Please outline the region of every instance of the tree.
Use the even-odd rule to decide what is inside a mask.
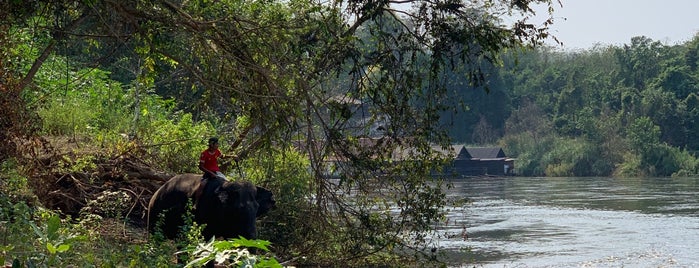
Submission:
[[[617,48],[615,54],[620,65],[619,80],[626,86],[632,87],[640,90],[644,89],[651,79],[656,77],[660,68],[659,64],[666,57],[662,52],[663,45],[658,41],[654,41],[647,37],[639,36],[631,38],[631,44],[622,46],[624,48]]]
[[[475,86],[487,83],[479,61],[496,62],[499,55],[509,48],[536,45],[549,36],[547,30],[552,18],[540,26],[529,23],[528,16],[534,13],[530,5],[541,3],[548,5],[551,13],[554,6],[551,0],[427,1],[337,1],[327,5],[311,1],[222,1],[122,0],[66,1],[9,1],[7,26],[19,30],[30,16],[43,25],[37,33],[48,37],[28,70],[13,90],[18,93],[33,86],[31,81],[47,55],[57,52],[56,46],[70,47],[75,44],[87,50],[112,51],[104,57],[88,62],[97,65],[122,61],[108,57],[117,55],[138,66],[135,77],[116,79],[129,80],[171,96],[192,95],[195,102],[181,106],[205,114],[219,115],[226,128],[245,138],[237,153],[242,157],[255,157],[290,145],[301,149],[309,159],[314,181],[307,186],[309,202],[305,215],[318,221],[315,229],[306,231],[325,238],[317,241],[328,247],[318,247],[313,260],[320,263],[349,261],[379,252],[393,252],[399,246],[420,250],[426,245],[424,234],[439,220],[444,199],[439,186],[426,179],[442,156],[430,149],[431,144],[449,144],[448,136],[437,125],[445,96],[445,73],[459,63],[467,67],[463,71]],[[355,101],[363,108],[349,111],[363,113],[364,125],[350,127],[347,123],[354,115],[331,117],[326,115],[337,108],[328,101],[337,96]],[[329,159],[343,159],[339,184],[326,179]],[[372,123],[383,122],[384,134],[380,139],[365,140]],[[522,18],[511,25],[501,23],[497,16],[523,14]],[[163,84],[172,85],[174,89],[157,88]],[[402,158],[393,158],[395,152],[403,152]]]

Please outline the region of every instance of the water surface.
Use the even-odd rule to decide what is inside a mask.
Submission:
[[[449,208],[448,223],[439,230],[435,240],[443,257],[455,266],[475,267],[699,267],[699,178],[544,178],[508,177],[504,178],[470,178],[453,182],[453,188],[448,190],[449,200],[462,201]]]

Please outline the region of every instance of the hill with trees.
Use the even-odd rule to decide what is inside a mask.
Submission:
[[[444,126],[450,129],[453,137],[460,142],[474,144],[499,144],[512,156],[517,157],[518,174],[530,176],[684,176],[698,174],[696,154],[699,149],[697,142],[697,95],[699,91],[698,52],[699,36],[683,44],[666,45],[642,36],[633,38],[624,46],[597,47],[581,51],[562,51],[546,48],[521,52],[512,50],[499,65],[494,65],[489,73],[489,93],[478,89],[459,91],[453,98],[463,101],[470,109],[464,113],[448,115],[449,121],[444,121]],[[453,81],[460,81],[461,77],[454,75]]]

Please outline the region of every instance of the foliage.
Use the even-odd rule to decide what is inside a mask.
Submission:
[[[129,206],[134,202],[129,195],[123,191],[104,191],[97,196],[94,200],[88,200],[86,206],[81,209],[81,214],[87,217],[91,216],[88,214],[99,215],[104,215],[105,217],[116,218],[124,218],[123,211],[128,211]]]
[[[259,249],[268,251],[269,241],[237,239],[229,241],[219,241],[206,243],[201,240],[201,228],[190,226],[187,236],[176,242],[155,238],[149,241],[139,240],[123,241],[111,236],[125,230],[110,230],[114,233],[100,233],[98,230],[106,227],[108,220],[95,215],[87,213],[76,219],[62,218],[56,213],[48,210],[31,207],[23,202],[14,203],[3,194],[0,198],[0,233],[0,262],[5,263],[13,263],[14,267],[63,267],[67,266],[132,267],[177,267],[174,257],[198,248],[198,254],[189,254],[190,266],[195,264],[195,258],[203,257],[202,248],[210,248],[221,256],[230,256],[231,249],[247,253],[248,261],[254,260],[257,267],[281,267],[274,258],[251,252],[246,249]],[[182,248],[186,248],[185,252],[179,252],[176,247],[179,242]],[[132,235],[143,235],[142,230]]]
[[[71,233],[69,229],[61,226],[61,220],[57,214],[43,214],[42,217],[47,219],[41,219],[40,223],[46,223],[46,226],[39,226],[32,224],[31,226],[38,237],[38,240],[40,244],[40,248],[46,249],[48,253],[48,260],[36,260],[41,263],[44,262],[51,266],[55,265],[60,254],[67,252],[75,242],[86,239],[85,237]]]
[[[553,148],[544,155],[541,160],[542,167],[545,167],[545,175],[550,176],[564,177],[571,176],[592,176],[601,174],[595,174],[596,170],[592,168],[595,161],[595,156],[600,154],[595,151],[593,146],[588,142],[582,139],[570,139],[560,138],[555,140]]]
[[[124,89],[120,83],[109,78],[109,73],[98,69],[85,69],[74,72],[70,70],[65,75],[79,77],[75,80],[67,81],[60,68],[46,68],[38,72],[35,81],[40,90],[28,93],[26,97],[38,106],[38,114],[42,119],[43,133],[48,135],[77,137],[85,139],[92,139],[104,149],[120,153],[134,149],[134,142],[144,145],[145,151],[151,155],[154,166],[174,172],[195,172],[199,152],[205,148],[206,137],[216,134],[213,126],[206,122],[194,122],[191,113],[173,113],[173,101],[164,99],[155,94],[136,93],[137,88]],[[68,65],[66,57],[52,57],[44,64],[58,66]],[[45,102],[38,101],[47,98],[51,101]]]
[[[261,256],[257,256],[250,253],[250,250],[258,249],[265,251],[269,251],[267,246],[271,243],[261,240],[249,240],[241,237],[237,239],[216,241],[214,237],[207,243],[200,243],[195,248],[191,248],[184,250],[192,256],[190,261],[184,267],[200,267],[204,266],[209,262],[213,261],[217,264],[222,265],[240,267],[283,267],[275,260],[277,259]]]
[[[327,240],[334,235],[330,229],[320,233],[320,228],[325,228],[316,220],[308,220],[318,213],[312,209],[314,200],[313,195],[314,184],[313,177],[308,172],[311,164],[308,158],[293,148],[289,147],[270,150],[235,164],[235,169],[231,171],[233,179],[244,179],[251,180],[256,184],[266,187],[275,193],[276,209],[272,210],[266,218],[259,222],[260,237],[267,237],[275,246],[275,253],[292,258],[302,258],[314,252],[322,251],[324,247],[330,246],[330,242],[319,242],[323,239]],[[316,230],[312,232],[308,230]]]
[[[81,229],[72,227],[68,220],[63,220],[54,212],[40,209],[32,210],[23,202],[14,203],[8,200],[2,199],[2,214],[0,218],[4,226],[0,229],[4,247],[2,260],[29,266],[39,266],[44,267],[55,266],[75,257],[75,248],[87,239],[87,234]]]
[[[660,128],[652,122],[650,118],[646,117],[640,117],[635,120],[633,124],[631,124],[631,128],[628,134],[630,142],[631,148],[634,152],[642,156],[646,155],[651,154],[655,146],[659,143],[660,139]]]
[[[500,141],[501,145],[507,150],[509,154],[517,156],[516,169],[519,174],[530,176],[541,176],[545,174],[545,166],[540,165],[542,156],[554,145],[553,141],[555,137],[552,133],[552,126],[549,118],[539,106],[531,102],[525,102],[506,120],[506,134]]]
[[[13,50],[14,56],[26,56],[16,68],[23,79],[15,87],[33,101],[44,95],[57,100],[49,102],[42,114],[46,119],[58,114],[56,125],[47,125],[46,130],[101,141],[104,148],[146,155],[160,167],[179,172],[193,170],[192,156],[200,151],[202,136],[231,131],[245,136],[234,150],[246,160],[274,155],[261,161],[277,163],[275,151],[295,147],[311,164],[265,171],[296,172],[303,175],[279,177],[278,190],[298,191],[300,212],[314,220],[301,231],[314,240],[291,244],[290,251],[323,266],[341,261],[347,264],[380,265],[398,253],[427,250],[425,235],[441,218],[444,199],[440,181],[432,181],[428,174],[444,161],[429,145],[449,145],[450,139],[439,117],[446,111],[464,108],[453,96],[470,96],[462,90],[488,88],[488,69],[499,64],[501,52],[539,44],[546,37],[551,18],[539,26],[526,21],[534,4],[546,4],[552,12],[555,0],[515,1],[410,1],[402,4],[410,9],[399,9],[390,1],[339,1],[328,4],[315,1],[183,1],[105,0],[97,1],[33,1],[28,4],[8,3],[8,19],[2,23],[11,27],[16,39],[25,38],[33,45],[24,50]],[[478,130],[487,134],[489,125],[501,133],[503,122],[492,119],[509,113],[492,112]],[[124,109],[88,109],[108,106],[104,96],[122,96],[114,102]],[[504,100],[491,102],[496,107],[508,107],[505,90],[492,90]],[[339,162],[338,179],[328,180],[326,171]],[[498,16],[520,14],[522,18],[509,25]],[[233,121],[246,117],[250,123],[242,131]],[[567,81],[551,72],[557,84]],[[202,118],[220,118],[214,122],[203,122]],[[534,136],[536,143],[546,137]],[[126,142],[117,138],[125,133]]]
[[[506,131],[500,142],[511,155],[517,157],[517,170],[523,175],[536,175],[551,174],[573,176],[669,176],[676,173],[692,174],[697,150],[693,137],[696,127],[696,98],[691,92],[695,90],[697,73],[692,58],[697,37],[684,45],[668,46],[645,37],[634,37],[629,44],[618,47],[598,47],[583,51],[568,51],[562,52],[542,49],[509,55],[504,70],[499,70],[502,79],[513,80],[505,90],[513,100],[513,110],[506,122]],[[526,134],[550,142],[555,141],[554,145],[542,144],[530,139],[524,139]],[[549,166],[540,167],[539,163]]]
[[[163,169],[177,173],[192,172],[196,172],[198,163],[199,155],[206,147],[206,142],[209,136],[215,136],[215,131],[210,123],[204,122],[198,123],[193,121],[191,114],[181,114],[174,120],[162,119],[155,121],[148,125],[149,131],[144,131],[142,135],[143,139],[149,143],[147,150],[157,165]]]
[[[389,2],[340,1],[329,4],[307,1],[101,1],[4,1],[0,29],[3,105],[10,108],[19,96],[26,107],[3,110],[2,127],[17,132],[37,128],[25,111],[35,109],[42,119],[43,134],[62,135],[92,143],[109,154],[133,153],[169,172],[195,172],[196,158],[208,136],[236,133],[231,152],[241,157],[239,175],[274,190],[280,206],[261,222],[262,236],[272,239],[280,254],[308,265],[382,265],[404,259],[398,253],[425,251],[429,246],[424,236],[441,218],[444,198],[441,182],[426,179],[442,160],[429,145],[449,145],[452,141],[492,143],[497,137],[508,153],[517,158],[516,169],[521,175],[592,176],[676,176],[697,174],[699,105],[697,94],[699,36],[683,45],[668,46],[645,37],[633,37],[627,45],[594,48],[586,51],[562,52],[548,48],[522,49],[547,37],[548,20],[541,27],[526,22],[532,4],[543,3],[552,8],[555,1],[409,1],[410,9],[398,9]],[[26,203],[3,201],[4,235],[20,241],[20,250],[4,247],[2,251],[24,252],[39,242],[28,227],[36,216]],[[104,241],[55,241],[49,251],[46,238],[41,246],[57,261],[83,249],[86,259],[109,265],[122,264],[118,250],[103,247],[105,252],[90,251],[90,246]],[[148,244],[121,249],[133,259],[155,266],[166,264],[164,249]],[[86,171],[95,167],[95,157],[86,156],[61,167],[65,171]],[[2,185],[8,189],[25,187],[21,172],[13,172]],[[497,16],[522,12],[526,16],[509,27]],[[36,224],[40,234],[56,229],[56,219]],[[4,145],[2,160],[17,151]],[[61,220],[59,230],[79,228]],[[196,230],[185,244],[197,244]],[[3,140],[15,140],[16,135],[1,133]],[[8,161],[2,167],[12,169],[20,164]]]
[[[314,189],[313,185],[312,175],[308,173],[311,163],[307,157],[291,147],[286,148],[279,148],[246,160],[242,162],[244,173],[249,179],[257,184],[270,186],[279,192],[284,192],[276,200],[282,203],[291,203],[309,197],[310,189]]]
[[[544,176],[546,171],[546,166],[541,165],[542,161],[541,160],[548,151],[553,147],[555,138],[551,136],[547,136],[536,139],[529,135],[525,134],[520,134],[518,135],[507,135],[500,141],[503,147],[507,149],[509,154],[517,156],[517,161],[515,165],[518,174],[526,176]]]
[[[644,177],[649,175],[645,173],[645,169],[641,163],[641,159],[639,155],[634,154],[630,152],[626,152],[623,156],[623,161],[617,165],[617,167],[614,173],[615,176],[624,177]]]
[[[36,197],[31,190],[29,183],[26,177],[22,175],[18,161],[14,157],[0,162],[0,196],[7,198],[5,201],[13,200],[14,201],[24,201],[28,203],[32,203],[36,202]]]

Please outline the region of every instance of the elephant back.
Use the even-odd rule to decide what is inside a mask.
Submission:
[[[150,199],[148,213],[148,229],[153,230],[157,221],[161,219],[165,223],[162,231],[168,237],[174,237],[178,231],[176,227],[184,222],[181,217],[185,212],[187,203],[194,194],[201,181],[201,175],[193,174],[182,174],[173,177],[160,187]]]
[[[208,239],[213,236],[228,238],[234,238],[241,236],[251,239],[256,238],[256,229],[255,224],[256,218],[273,208],[275,203],[272,193],[264,188],[257,187],[248,181],[228,181],[224,179],[216,178],[207,179],[201,190],[202,175],[196,174],[182,174],[172,178],[158,189],[151,199],[149,205],[149,229],[153,232],[154,222],[159,219],[163,220],[162,230],[166,237],[175,238],[181,226],[185,225],[182,216],[186,213],[187,203],[191,201],[194,206],[194,219],[197,223],[206,225],[202,234]]]
[[[218,210],[225,206],[231,206],[229,203],[238,201],[240,195],[250,195],[254,200],[256,193],[255,188],[250,182],[244,181],[229,181],[219,178],[208,179],[201,195],[200,199],[196,201],[198,203],[196,215],[208,216],[219,211],[211,211],[213,210]]]
[[[256,233],[255,222],[259,205],[256,200],[256,188],[251,182],[245,181],[236,181],[232,182],[223,180],[210,180],[206,185],[203,193],[198,203],[195,214],[197,222],[208,223],[204,230],[204,237],[216,236],[230,238],[241,236],[248,238],[256,238]]]

